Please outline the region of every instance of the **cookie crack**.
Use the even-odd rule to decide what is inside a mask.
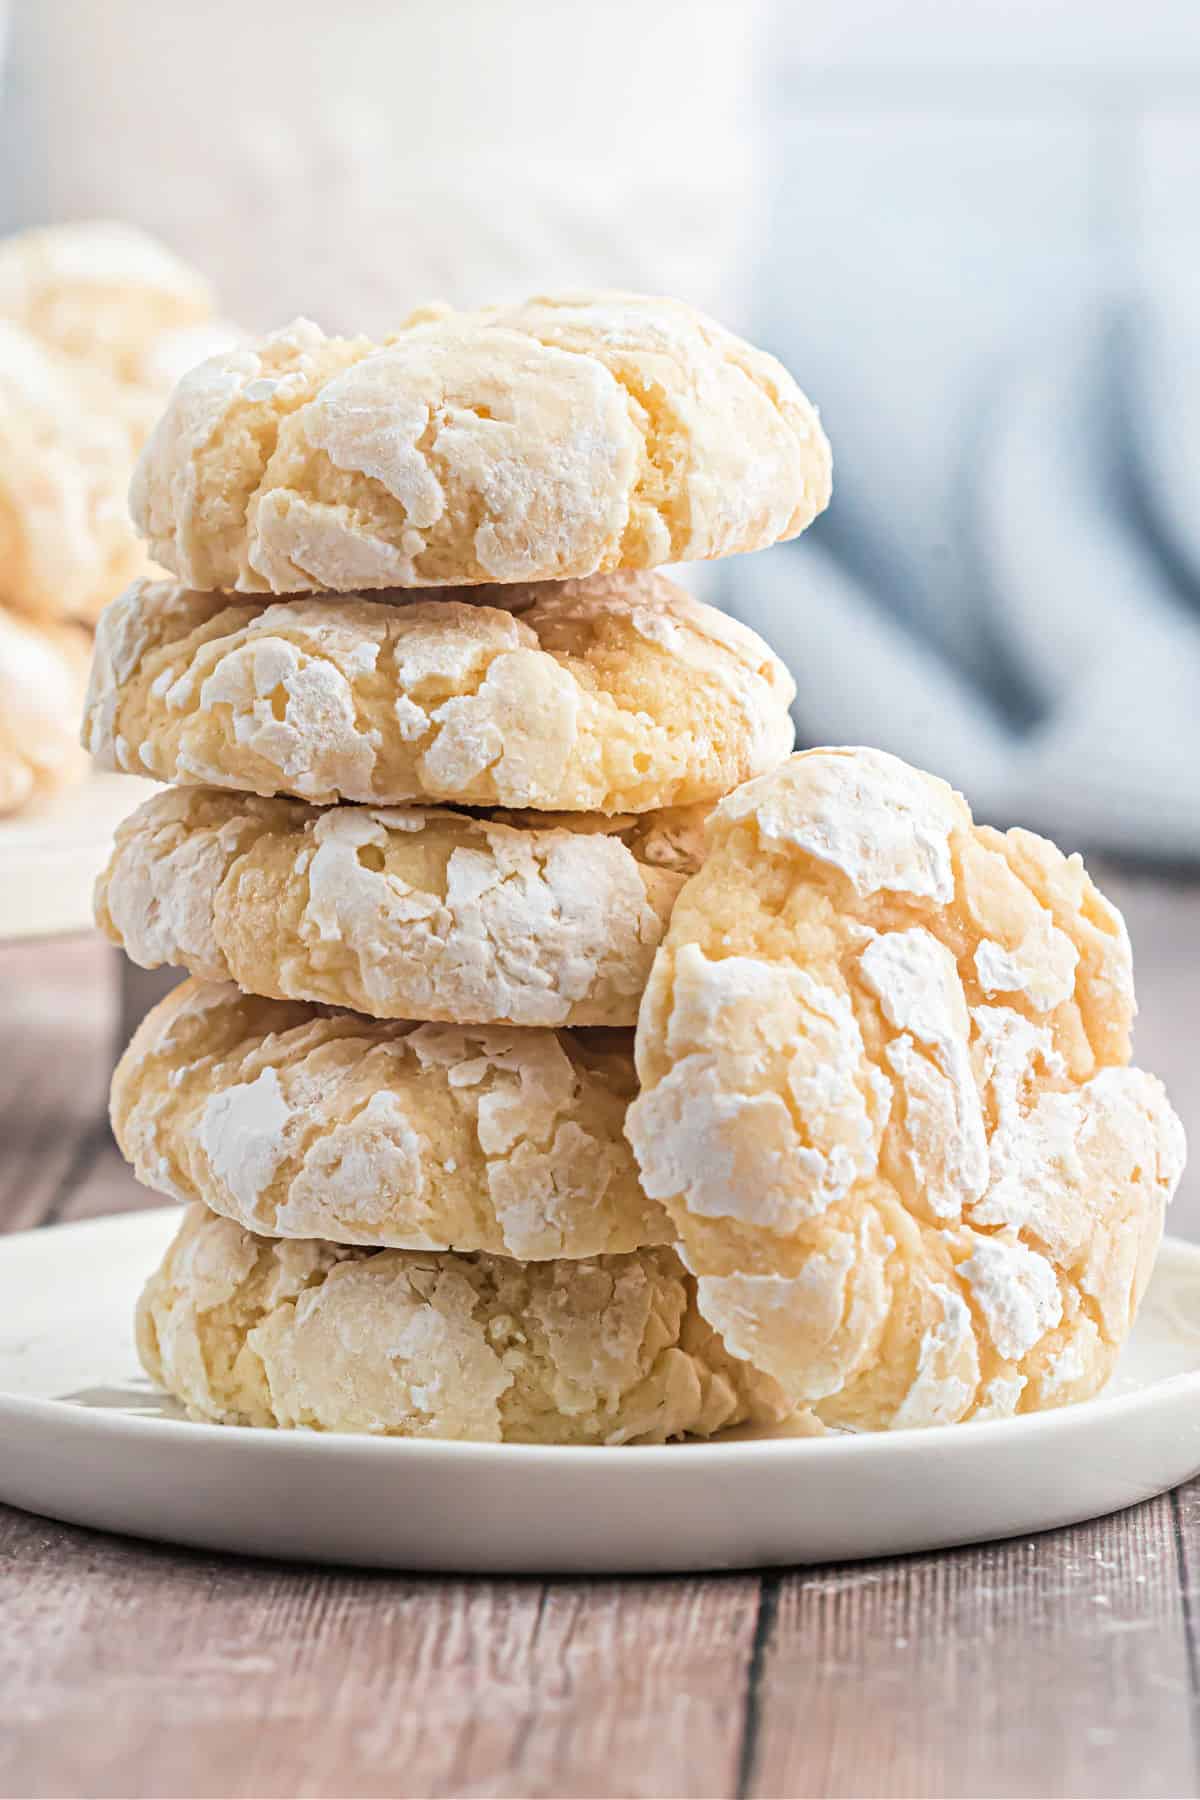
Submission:
[[[248,492],[227,533],[232,546],[242,542],[236,558],[242,573],[249,573],[249,523],[252,512],[268,492],[292,493],[292,489],[275,487],[270,480],[271,466],[275,458],[284,426],[292,419],[299,419],[319,396],[327,381],[333,378],[333,372],[318,381],[315,390],[306,392],[289,406],[286,395],[281,404],[268,410],[256,429],[248,427],[259,449],[257,460],[258,479]],[[367,359],[376,347],[367,342],[335,372],[342,373]],[[217,442],[224,420],[219,420],[204,448],[210,451],[219,449]],[[305,579],[310,579],[307,571],[297,566],[297,573]]]

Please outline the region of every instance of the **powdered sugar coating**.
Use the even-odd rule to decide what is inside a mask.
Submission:
[[[728,797],[724,816],[731,822],[752,817],[764,842],[781,850],[788,846],[840,872],[863,899],[883,890],[946,902],[953,896],[950,839],[957,822],[956,797],[945,784],[870,748],[846,752],[832,752],[805,762],[794,761],[773,788],[749,788]]]
[[[212,785],[265,795],[288,793],[316,802],[345,799],[394,805],[419,800],[543,810],[637,812],[713,799],[744,778],[776,764],[793,742],[791,677],[758,637],[659,576],[642,574],[538,586],[462,590],[456,599],[325,597],[269,604],[193,592],[168,583],[136,583],[101,619],[85,719],[85,741],[100,763],[186,785]]]
[[[548,580],[731,554],[797,535],[829,501],[831,455],[815,411],[780,365],[681,302],[614,293],[565,295],[466,313],[424,308],[384,343],[328,338],[304,319],[182,381],[144,453],[132,494],[136,522],[157,560],[192,586],[275,593]]]
[[[328,1238],[348,1244],[490,1251],[531,1260],[622,1251],[670,1240],[666,1214],[644,1196],[623,1130],[624,1113],[635,1087],[629,1034],[380,1022],[305,1004],[248,997],[232,987],[187,981],[151,1011],[127,1049],[114,1076],[111,1108],[116,1139],[142,1181],[173,1197],[198,1201],[248,1227],[274,1236]]]
[[[695,1307],[693,1284],[667,1248],[572,1261],[525,1264],[500,1257],[350,1249],[323,1241],[280,1241],[257,1236],[196,1206],[190,1209],[137,1308],[138,1349],[146,1371],[197,1416],[223,1423],[430,1438],[615,1445],[705,1434],[746,1421],[779,1422],[788,1408],[775,1384],[734,1361]]]
[[[112,858],[96,889],[97,923],[142,967],[176,964],[207,980],[233,980],[245,992],[345,1006],[374,1017],[543,1026],[631,1026],[675,896],[700,857],[705,808],[621,816],[498,814],[487,818],[441,809],[314,808],[285,799],[264,800],[212,790],[170,789],[152,797],[119,828]]]
[[[873,1428],[999,1415],[1085,1397],[1104,1381],[1135,1314],[1184,1158],[1183,1132],[1155,1078],[1127,1065],[1134,1005],[1129,942],[1120,918],[1089,881],[1080,860],[1025,832],[976,827],[960,795],[878,751],[813,751],[793,758],[720,804],[709,823],[709,857],[680,894],[643,1003],[636,1045],[642,1091],[626,1122],[648,1193],[666,1204],[698,1281],[700,1306],[734,1352],[762,1367],[827,1424]]]

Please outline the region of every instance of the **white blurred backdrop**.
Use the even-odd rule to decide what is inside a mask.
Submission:
[[[219,283],[227,307],[252,327],[272,326],[302,310],[328,330],[384,329],[414,305],[437,297],[461,304],[520,297],[534,287],[619,283],[691,294],[718,312],[737,308],[756,181],[751,109],[761,9],[755,0],[612,0],[595,9],[548,0],[337,0],[145,0],[17,0],[7,110],[5,224],[116,211],[164,237]]]

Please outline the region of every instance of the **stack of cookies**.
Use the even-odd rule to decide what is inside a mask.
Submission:
[[[139,1345],[147,1371],[194,1414],[221,1421],[420,1436],[579,1443],[654,1441],[787,1414],[793,1402],[776,1380],[735,1357],[701,1313],[668,1210],[645,1192],[623,1128],[636,1088],[632,1027],[678,892],[698,866],[712,803],[783,762],[792,744],[790,677],[762,641],[651,569],[759,548],[799,533],[828,501],[831,457],[814,410],[779,365],[681,304],[613,294],[540,300],[506,311],[419,313],[386,343],[328,338],[306,323],[201,365],[179,384],[141,459],[132,494],[136,527],[176,582],[136,582],[102,615],[84,737],[100,763],[169,784],[125,825],[97,895],[98,923],[141,965],[178,965],[190,976],[146,1018],[117,1069],[111,1110],[118,1141],[143,1182],[190,1207],[139,1308]]]
[[[224,1421],[425,1436],[587,1443],[659,1440],[753,1420],[822,1432],[994,1419],[1086,1398],[1105,1382],[1137,1311],[1184,1158],[1183,1133],[1156,1078],[1131,1065],[1132,961],[1122,919],[1072,858],[1031,833],[981,828],[949,786],[876,750],[790,751],[792,682],[763,642],[655,574],[653,565],[762,547],[801,530],[829,497],[829,451],[812,409],[777,365],[681,305],[611,295],[539,301],[510,312],[420,314],[386,344],[327,339],[307,325],[202,366],[178,387],[134,480],[134,515],[153,555],[187,585],[136,583],[102,618],[87,718],[87,742],[104,763],[170,784],[126,824],[98,893],[99,923],[141,963],[180,965],[191,977],[146,1019],[116,1072],[113,1125],[141,1179],[190,1207],[138,1313],[148,1372],[197,1415]]]
[[[126,515],[125,493],[137,455],[178,373],[232,334],[212,321],[213,301],[206,283],[161,244],[123,225],[95,222],[27,232],[0,242],[0,815],[17,812],[81,777],[87,766],[78,746],[78,718],[90,656],[86,630],[101,609],[147,562]]]

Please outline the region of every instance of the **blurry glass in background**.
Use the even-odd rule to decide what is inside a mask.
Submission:
[[[836,7],[718,0],[612,0],[600,8],[517,0],[347,0],[332,13],[310,0],[16,0],[0,132],[0,225],[109,213],[151,228],[214,278],[233,317],[260,328],[304,310],[327,329],[383,330],[430,296],[470,305],[552,287],[625,285],[680,294],[772,345],[822,407],[837,459],[834,507],[800,543],[712,571],[721,599],[773,641],[797,674],[803,740],[876,742],[954,779],[996,823],[1018,818],[1076,845],[1171,857],[1200,857],[1200,329],[1193,301],[1200,279],[1200,42],[1193,0],[1153,0],[1134,10],[1114,0],[841,1]]]
[[[17,0],[4,160],[0,212],[4,226],[115,213],[152,231],[214,278],[232,315],[261,330],[303,311],[328,331],[383,331],[430,298],[468,306],[515,299],[543,287],[624,286],[682,294],[717,313],[739,312],[756,182],[749,116],[759,6],[739,0],[610,0],[596,9],[546,0],[340,0],[334,9],[312,0]]]

